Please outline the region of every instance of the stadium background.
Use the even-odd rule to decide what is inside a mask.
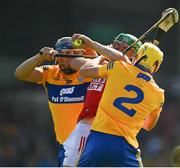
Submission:
[[[14,76],[14,71],[19,64],[26,59],[34,55],[44,46],[53,46],[57,39],[63,36],[70,36],[76,32],[83,33],[104,44],[109,44],[119,32],[128,32],[138,37],[152,26],[160,17],[163,10],[169,7],[174,7],[180,11],[180,0],[138,0],[134,1],[130,0],[36,0],[2,0],[0,6],[0,21],[1,19],[0,33],[0,103],[0,166],[56,166],[57,145],[54,136],[52,119],[47,104],[47,100],[45,92],[42,86],[37,85],[16,80]],[[142,151],[142,157],[144,162],[144,166],[171,166],[169,158],[172,148],[180,143],[180,100],[180,41],[180,23],[170,30],[161,42],[161,48],[165,54],[164,62],[159,72],[155,77],[160,86],[166,90],[166,100],[163,111],[158,124],[154,130],[150,132],[141,131],[138,137]]]

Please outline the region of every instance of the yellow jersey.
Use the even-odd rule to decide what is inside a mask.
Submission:
[[[84,79],[80,77],[79,76],[79,72],[73,73],[75,74],[67,75],[65,74],[60,70],[59,65],[49,65],[47,66],[43,66],[43,78],[41,82],[39,82],[39,83],[44,85],[45,89],[47,92],[48,98],[48,102],[50,110],[51,111],[54,124],[54,127],[57,141],[61,144],[65,141],[75,127],[79,115],[83,107],[84,102],[87,89],[88,86],[92,79]]]
[[[103,77],[107,77],[106,86],[101,99],[96,116],[93,122],[92,129],[96,131],[114,135],[119,136],[123,136],[128,142],[130,144],[136,148],[138,147],[138,143],[136,137],[138,133],[142,127],[145,119],[151,112],[160,113],[162,109],[162,105],[164,102],[164,90],[158,87],[151,75],[147,72],[143,71],[137,67],[121,61],[115,61],[103,66],[98,69],[99,76]]]

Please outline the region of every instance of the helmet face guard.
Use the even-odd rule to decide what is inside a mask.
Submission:
[[[130,34],[120,33],[115,39],[113,43],[113,48],[114,48],[122,52],[128,47],[136,41],[137,39],[136,37]],[[138,50],[142,45],[142,44],[140,41],[134,45],[126,54],[130,59],[135,56]],[[116,46],[119,45],[119,47]]]
[[[56,49],[59,53],[63,52],[63,50],[67,51],[69,50],[73,50],[72,42],[72,38],[70,37],[65,37],[58,39],[55,45],[55,51]],[[76,72],[77,71],[73,69],[68,67],[67,68],[63,68],[66,67],[66,63],[62,61],[62,64],[64,64],[64,66],[62,66],[59,64],[61,71],[67,74],[72,74]],[[66,58],[56,58],[55,61],[56,61],[55,63],[57,62],[61,62],[62,59],[68,59]]]
[[[134,36],[130,34],[120,33],[115,39],[114,41],[121,41],[123,43],[127,44],[129,46],[135,42],[136,40],[137,42],[137,38]],[[136,53],[138,50],[142,45],[142,44],[140,41],[138,42],[132,47],[135,51]]]
[[[113,48],[121,52],[123,52],[127,47],[128,49],[128,45],[122,42],[117,40],[118,41],[114,41],[114,43],[112,45]],[[130,50],[126,52],[126,57],[127,55],[130,60],[133,59],[136,54],[135,50],[133,49],[135,48],[131,48]]]

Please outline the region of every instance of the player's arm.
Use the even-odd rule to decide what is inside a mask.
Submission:
[[[160,102],[159,107],[150,113],[147,117],[144,122],[143,129],[146,129],[144,130],[149,131],[153,129],[156,125],[160,116],[160,112],[161,113],[165,98],[164,95],[164,90],[162,94],[162,95],[157,96],[162,100],[158,101]]]
[[[92,66],[93,63],[93,65],[97,65],[101,63],[103,61],[104,61],[105,58],[101,56],[97,56],[95,57],[97,58],[93,58],[96,56],[93,55],[92,54],[92,59],[82,57],[76,58],[67,58],[69,59],[69,63],[71,67],[72,68],[76,70],[76,71],[80,70],[81,67],[89,62]]]
[[[40,82],[42,80],[43,76],[43,72],[42,68],[37,68],[45,61],[52,61],[54,58],[55,54],[57,54],[57,50],[56,52],[53,48],[45,47],[39,51],[41,52],[39,53],[25,61],[15,70],[15,77],[20,80],[23,80],[31,82]]]
[[[91,60],[86,58],[80,57],[78,58],[67,58],[69,59],[69,63],[72,69],[73,69],[77,71],[85,64],[89,61]]]
[[[103,45],[95,41],[92,41],[90,45],[92,45],[90,46],[100,54],[106,57],[108,60],[112,61],[121,60],[125,60],[125,58],[121,52],[117,51],[117,50],[112,48],[108,46]]]
[[[83,77],[87,77],[85,78],[89,77],[96,78],[100,77],[99,70],[100,67],[106,66],[107,65],[102,65],[100,64],[104,61],[104,57],[102,56],[100,56],[92,60],[90,60],[83,65],[80,70],[80,75]]]
[[[129,62],[128,58],[125,56],[120,52],[112,48],[101,44],[95,41],[94,41],[88,37],[84,35],[78,34],[74,34],[72,37],[73,40],[77,39],[81,39],[83,41],[83,45],[89,46],[91,48],[101,55],[105,56],[109,61],[111,61],[122,60],[127,62],[127,61]]]
[[[71,50],[67,49],[69,50],[64,50],[60,51],[63,52],[61,53],[65,55],[67,54],[68,56],[69,52],[73,53],[71,54],[75,56],[78,55],[82,55],[82,57],[70,57],[68,58],[67,56],[68,63],[71,67],[73,69],[77,71],[86,63],[91,59],[93,59],[99,56],[98,55],[93,49],[92,49],[86,46],[86,47],[81,48],[77,48],[77,47]],[[88,58],[85,57],[88,56]]]
[[[148,115],[144,122],[143,129],[146,129],[144,130],[149,131],[153,129],[156,125],[158,121],[160,114],[160,110],[156,110],[154,111]]]

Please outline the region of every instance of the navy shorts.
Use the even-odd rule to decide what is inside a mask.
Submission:
[[[65,152],[64,148],[62,144],[57,145],[59,146],[58,153],[58,167],[62,167],[63,165],[63,161],[65,157],[64,151]]]
[[[78,166],[81,167],[132,167],[137,167],[142,166],[142,164],[140,156],[140,150],[135,148],[128,143],[124,138],[120,136],[116,136],[99,132],[93,131],[91,131],[87,141],[86,146],[80,158],[80,160]]]

